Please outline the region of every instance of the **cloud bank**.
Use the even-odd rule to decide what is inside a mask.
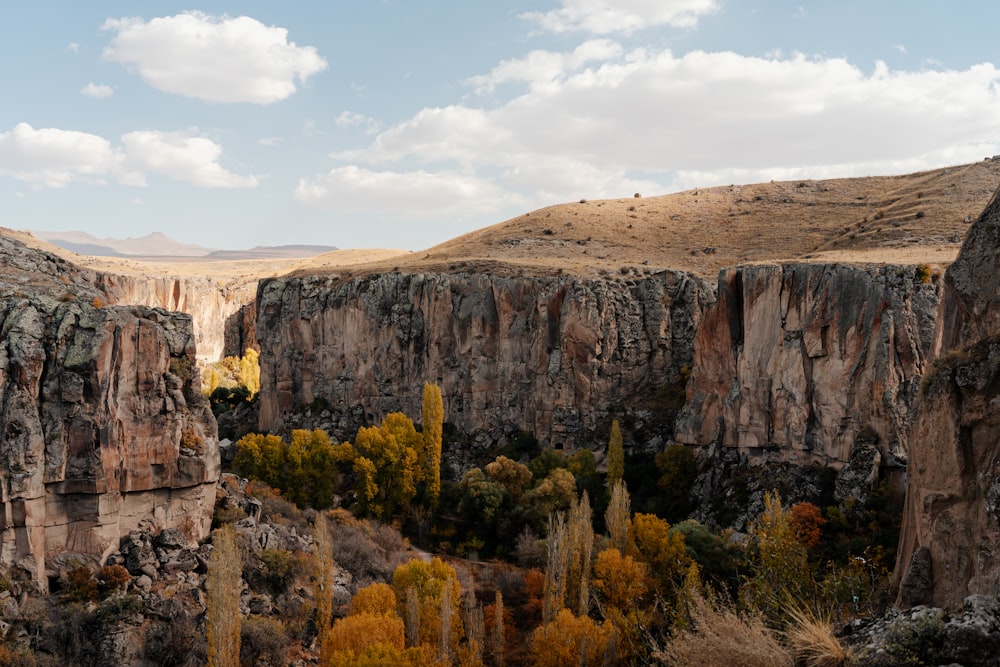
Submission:
[[[9,176],[38,188],[62,188],[72,183],[104,184],[112,180],[124,185],[145,186],[147,174],[155,174],[206,188],[252,188],[258,185],[258,177],[237,175],[226,170],[218,162],[222,149],[218,144],[193,132],[169,132],[149,131],[131,132],[121,136],[121,145],[116,147],[103,137],[89,133],[53,128],[36,129],[26,123],[20,123],[11,130],[0,134],[0,175]]]

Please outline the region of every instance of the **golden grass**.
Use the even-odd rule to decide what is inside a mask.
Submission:
[[[794,663],[791,655],[771,630],[765,626],[760,616],[752,617],[739,616],[729,605],[713,606],[711,602],[696,594],[691,601],[689,610],[692,623],[691,629],[680,631],[657,658],[675,667],[792,667]]]
[[[785,633],[786,641],[795,656],[797,663],[806,667],[844,667],[850,659],[850,654],[840,643],[834,634],[829,618],[821,617],[806,609],[794,608],[788,612],[790,624]]]

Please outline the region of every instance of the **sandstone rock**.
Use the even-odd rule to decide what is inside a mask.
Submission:
[[[849,461],[857,437],[875,438],[884,461],[903,463],[906,459],[910,406],[929,358],[933,353],[937,287],[917,280],[914,267],[794,264],[749,266],[721,271],[717,302],[706,311],[695,338],[694,360],[687,401],[677,421],[676,441],[692,445],[736,448],[754,463],[772,459],[804,465],[815,463],[839,468]]]
[[[194,371],[195,351],[189,316],[149,308],[108,306],[95,288],[92,275],[59,259],[0,236],[0,429],[4,444],[0,451],[0,562],[25,566],[44,585],[46,554],[79,553],[96,560],[117,550],[120,537],[137,527],[179,528],[191,542],[208,535],[219,463],[215,425]],[[180,450],[182,440],[197,447],[186,454]]]
[[[929,603],[954,609],[968,594],[996,595],[1000,590],[1000,459],[1000,307],[1000,191],[971,228],[958,257],[945,274],[938,339],[942,348],[941,356],[923,382],[910,437],[911,449],[901,538],[894,583],[910,581],[917,551],[927,550],[931,565]],[[899,605],[911,602],[901,587]]]
[[[391,411],[419,417],[424,382],[438,382],[444,395],[446,419],[464,433],[485,434],[488,446],[523,429],[552,447],[582,447],[589,441],[605,441],[611,418],[641,408],[662,414],[677,408],[683,395],[682,367],[691,365],[691,344],[704,301],[713,299],[710,285],[680,272],[662,272],[635,279],[596,281],[568,277],[510,277],[471,273],[411,275],[395,273],[341,280],[334,276],[295,277],[266,280],[259,286],[257,334],[261,348],[260,427],[264,430],[281,429],[299,412],[329,410],[335,438],[352,438],[359,426],[374,423]]]

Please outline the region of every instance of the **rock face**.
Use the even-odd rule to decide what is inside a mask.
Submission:
[[[94,276],[59,259],[0,236],[0,512],[0,562],[26,567],[44,585],[45,559],[69,551],[97,558],[117,549],[120,536],[135,528],[179,528],[190,541],[207,536],[220,464],[215,423],[200,391],[191,321],[189,316],[157,309],[103,305],[105,295],[94,289]]]
[[[881,463],[905,462],[908,448],[907,429],[911,403],[916,394],[922,372],[933,353],[938,287],[917,278],[915,267],[797,264],[749,266],[721,271],[717,302],[706,311],[695,339],[693,373],[675,436],[680,443],[738,449],[752,463],[774,460],[805,465],[817,463],[838,469],[852,461],[852,474],[867,475]],[[858,440],[878,450],[863,458],[853,453]]]
[[[241,356],[247,347],[254,347],[252,328],[244,328],[242,313],[245,305],[253,302],[256,292],[256,281],[232,281],[221,283],[209,278],[195,277],[148,277],[98,273],[95,277],[95,284],[104,294],[108,303],[146,306],[187,313],[192,317],[198,358],[203,363],[216,361],[227,355]]]
[[[895,578],[900,590],[899,605],[929,604],[956,608],[968,594],[997,595],[1000,591],[1000,366],[1000,195],[996,196],[971,229],[956,261],[948,268],[942,300],[939,338],[944,352],[923,384],[910,437],[911,453],[899,554]]]
[[[353,437],[356,428],[397,410],[419,419],[423,383],[439,382],[445,399],[446,419],[463,432],[478,434],[480,441],[491,445],[524,429],[551,447],[583,447],[596,431],[606,434],[612,417],[634,410],[660,411],[677,408],[670,387],[682,398],[684,375],[681,369],[691,363],[692,342],[704,300],[713,299],[710,286],[683,273],[663,272],[637,279],[592,281],[566,277],[508,277],[471,273],[412,275],[394,273],[344,280],[333,277],[278,278],[262,282],[258,295],[258,337],[261,348],[260,425],[263,431],[283,427],[287,417],[310,408],[332,410],[338,437]]]

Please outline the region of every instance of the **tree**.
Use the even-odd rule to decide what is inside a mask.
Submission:
[[[584,491],[579,501],[575,501],[571,507],[567,526],[569,546],[566,588],[566,603],[569,608],[575,608],[578,615],[586,615],[589,610],[589,584],[594,537],[591,511],[588,494]]]
[[[358,590],[352,598],[350,605],[350,614],[382,614],[397,615],[398,601],[395,593],[391,586],[385,583],[377,582]]]
[[[586,616],[576,617],[570,610],[562,609],[551,621],[540,626],[532,633],[530,644],[532,663],[535,667],[561,667],[581,665],[599,665],[605,663],[606,651],[613,631],[609,623],[599,625],[592,619]]]
[[[687,554],[683,535],[678,532],[672,532],[668,522],[654,515],[637,513],[632,517],[631,541],[635,546],[639,558],[649,565],[652,573],[661,585],[661,590],[665,590],[682,575],[689,561]]]
[[[661,497],[667,507],[668,517],[678,519],[686,515],[690,508],[689,496],[693,484],[698,474],[697,465],[693,451],[685,446],[676,444],[668,447],[662,452],[656,455],[655,462],[661,474],[656,484],[662,492]]]
[[[443,401],[440,387],[436,384],[425,383],[424,388],[422,406],[422,445],[420,461],[425,483],[426,497],[428,504],[432,507],[436,507],[440,496],[441,482],[440,468],[442,448],[443,424]]]
[[[822,526],[828,522],[823,516],[820,509],[812,503],[806,502],[800,502],[791,506],[789,519],[796,537],[809,549],[813,549],[819,545],[822,535]]]
[[[648,572],[645,564],[637,561],[631,556],[624,556],[614,547],[602,551],[598,554],[594,567],[594,590],[608,606],[622,610],[635,606],[648,591]]]
[[[259,394],[260,388],[260,376],[259,353],[252,348],[247,348],[239,363],[239,378],[240,384],[246,387],[251,398]]]
[[[545,623],[551,622],[555,616],[565,605],[565,595],[569,561],[569,543],[567,527],[562,512],[550,514],[547,541],[547,561],[545,576],[543,619]]]
[[[505,631],[505,612],[502,592],[498,589],[495,593],[495,600],[492,611],[491,645],[493,658],[493,662],[496,667],[503,667],[504,663]]]
[[[461,588],[454,568],[435,557],[429,562],[414,559],[397,567],[393,574],[392,586],[397,599],[416,606],[419,625],[418,631],[414,633],[420,643],[437,647],[441,645],[442,632],[446,630],[441,621],[446,615],[450,626],[447,630],[449,634],[449,645],[455,650],[464,633],[460,619],[456,618],[461,600]],[[412,625],[411,613],[404,607],[401,611],[408,625]],[[411,594],[416,603],[410,603],[406,598]],[[447,614],[442,613],[446,606],[448,610]],[[407,627],[407,633],[411,633],[411,627]]]
[[[485,469],[491,480],[504,487],[516,504],[531,482],[532,474],[528,467],[500,454],[493,462],[486,465]]]
[[[325,514],[319,514],[316,519],[314,530],[314,534],[316,541],[315,575],[316,581],[315,593],[316,617],[315,621],[319,638],[321,662],[325,663],[330,654],[335,643],[330,635],[332,615],[334,579],[334,570],[333,545]]]
[[[213,549],[210,559],[205,583],[206,593],[206,626],[208,666],[213,667],[237,667],[240,663],[240,639],[242,619],[240,611],[240,599],[242,570],[236,532],[232,525],[225,525],[213,534]]]
[[[610,501],[605,513],[605,523],[610,539],[610,546],[617,549],[623,554],[626,550],[628,543],[628,536],[631,523],[630,498],[624,481],[618,480],[612,488]]]
[[[389,413],[378,427],[360,427],[355,440],[354,447],[359,457],[354,461],[354,471],[358,478],[356,490],[360,512],[380,518],[395,516],[402,508],[407,507],[416,495],[417,449],[421,440],[410,419],[401,413]]]
[[[612,423],[608,448],[607,451],[607,487],[612,490],[617,482],[621,481],[624,476],[624,457],[622,436],[619,423],[616,418]]]

